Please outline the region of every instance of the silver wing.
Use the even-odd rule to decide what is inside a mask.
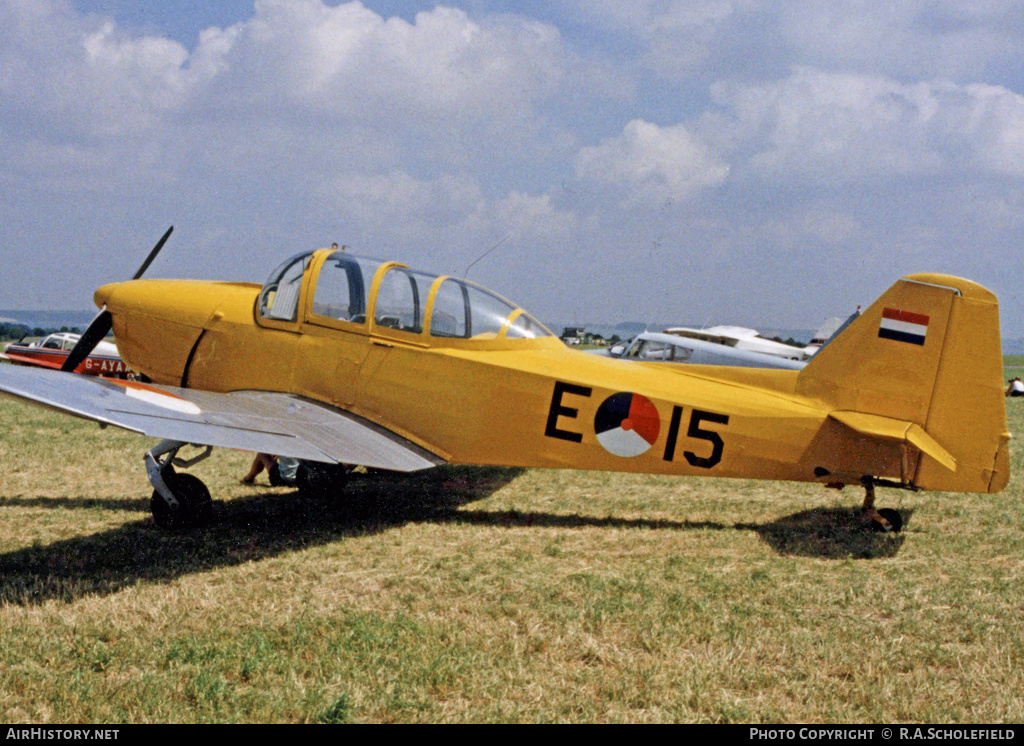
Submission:
[[[253,391],[218,393],[105,379],[62,372],[0,365],[0,393],[96,422],[115,426],[150,436],[196,444],[255,451],[319,462],[353,464],[398,471],[412,471],[443,464],[445,460],[388,430],[342,410],[284,393]]]

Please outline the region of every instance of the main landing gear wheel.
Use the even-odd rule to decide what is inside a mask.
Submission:
[[[888,525],[884,525],[880,522],[876,520],[872,520],[872,527],[875,531],[898,533],[903,528],[903,520],[900,514],[897,510],[889,508],[883,508],[878,510],[878,514],[886,521]]]
[[[189,468],[209,456],[213,446],[206,446],[204,451],[190,459],[177,458],[178,451],[187,444],[180,441],[167,439],[148,451],[144,459],[148,476],[154,490],[151,502],[151,509],[156,525],[166,529],[183,529],[199,527],[208,523],[212,516],[212,500],[208,490],[201,480],[191,475],[176,472],[173,467]]]
[[[178,508],[172,508],[158,492],[154,490],[151,500],[151,509],[154,520],[161,528],[174,530],[200,527],[206,525],[212,517],[212,500],[208,489],[201,480],[189,474],[179,473],[164,474],[164,482],[178,502]]]

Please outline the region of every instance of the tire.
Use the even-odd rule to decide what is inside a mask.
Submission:
[[[170,473],[164,476],[164,482],[178,501],[179,505],[177,509],[172,509],[155,489],[151,499],[151,510],[155,523],[163,529],[176,530],[203,527],[212,519],[212,500],[208,489],[201,480],[189,474]]]
[[[348,479],[348,470],[343,464],[328,464],[304,461],[300,464],[297,474],[296,484],[301,494],[313,497],[325,497],[334,495],[343,491]]]
[[[889,508],[883,508],[877,512],[887,521],[889,525],[888,529],[877,522],[873,522],[873,527],[879,531],[884,531],[888,530],[892,533],[896,533],[900,532],[903,526],[903,520],[901,515],[897,510]]]

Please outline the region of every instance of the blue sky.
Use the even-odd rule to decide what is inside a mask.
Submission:
[[[334,242],[439,273],[458,274],[498,243],[469,276],[518,302],[541,318],[560,322],[639,320],[806,328],[870,302],[900,275],[925,271],[962,275],[990,287],[1001,299],[1004,335],[1024,337],[1019,279],[1024,273],[1024,6],[1010,0],[865,2],[854,0],[578,0],[574,2],[326,3],[319,0],[229,0],[195,3],[106,0],[0,0],[0,252],[9,270],[0,308],[87,307],[95,286],[129,276],[168,224],[176,233],[149,275],[261,281],[283,256]]]

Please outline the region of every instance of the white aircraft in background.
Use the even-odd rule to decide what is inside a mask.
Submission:
[[[809,345],[803,348],[764,338],[755,330],[743,327],[722,325],[699,330],[685,327],[668,328],[663,333],[645,332],[630,340],[613,346],[602,353],[614,357],[649,362],[668,362],[692,364],[800,370],[830,340],[859,316],[859,309],[844,322],[837,318],[828,319],[817,332]]]
[[[666,362],[699,365],[713,365],[800,370],[806,365],[806,361],[793,359],[734,347],[717,342],[665,333],[644,332],[629,341],[615,345],[598,353],[624,359],[645,362]]]
[[[743,327],[727,325],[721,325],[703,329],[696,329],[685,327],[673,327],[665,330],[666,334],[707,342],[745,351],[791,360],[805,360],[810,357],[803,348],[764,338],[756,330]]]
[[[859,305],[857,309],[845,322],[836,317],[828,318],[815,334],[810,343],[804,348],[809,358],[815,354],[823,347],[834,337],[852,323],[860,314],[860,308]]]

